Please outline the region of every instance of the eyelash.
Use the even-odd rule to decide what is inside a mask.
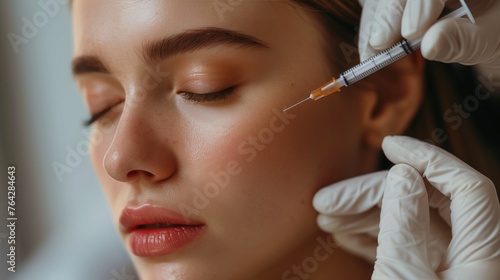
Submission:
[[[209,102],[213,102],[223,100],[230,96],[234,91],[234,86],[217,92],[201,94],[189,92],[179,92],[186,100],[191,101],[196,103]],[[101,117],[108,113],[113,107],[119,104],[119,102],[93,115],[87,120],[84,121],[84,126],[87,127],[91,126],[94,122],[98,121]]]
[[[234,87],[230,87],[223,90],[217,92],[202,94],[195,93],[189,92],[180,92],[180,93],[186,100],[191,101],[198,103],[205,102],[212,102],[226,99],[228,97],[234,92]]]
[[[85,120],[83,124],[85,126],[83,127],[88,127],[105,115],[110,111],[117,105],[121,103],[122,102],[120,102],[110,106],[103,110],[99,112],[92,115],[89,119]]]

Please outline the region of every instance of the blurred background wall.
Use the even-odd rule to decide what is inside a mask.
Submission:
[[[70,63],[72,54],[71,31],[71,14],[66,0],[0,0],[0,184],[0,213],[2,221],[0,227],[0,246],[1,250],[0,279],[28,279],[75,280],[82,279],[129,280],[138,279],[113,227],[109,211],[98,183],[89,162],[85,132],[81,122],[88,116],[70,73]],[[9,232],[7,226],[7,168],[13,164],[16,169],[16,273],[7,271],[8,238]],[[58,175],[53,165],[65,166],[72,171]]]

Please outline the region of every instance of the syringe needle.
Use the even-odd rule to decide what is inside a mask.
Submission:
[[[297,103],[283,110],[283,112],[285,112],[290,109],[310,99],[312,99],[311,97],[307,97],[309,98],[304,99]]]

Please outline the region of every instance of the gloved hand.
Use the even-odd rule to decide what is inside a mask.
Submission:
[[[383,144],[384,154],[397,165],[389,171],[370,174],[340,182],[322,189],[315,195],[313,205],[319,213],[318,223],[321,228],[332,233],[340,246],[349,251],[372,260],[377,257],[373,278],[398,279],[497,279],[500,274],[500,205],[493,185],[491,181],[452,155],[432,145],[404,136],[385,137]],[[377,251],[375,238],[378,234],[379,243]],[[427,191],[423,178],[427,180]],[[437,214],[431,211],[437,209]]]
[[[466,1],[476,19],[476,24],[471,23],[468,18],[451,18],[435,23],[445,6],[446,0],[359,0],[363,7],[360,29],[359,44],[358,44],[361,60],[365,60],[376,53],[389,47],[395,43],[402,37],[411,40],[422,38],[421,52],[424,58],[450,63],[455,62],[467,65],[477,65],[480,72],[488,78],[496,80],[500,77],[500,33],[497,29],[500,25],[500,0],[470,0]]]

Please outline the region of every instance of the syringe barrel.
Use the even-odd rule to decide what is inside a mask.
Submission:
[[[417,50],[420,46],[421,40],[411,41],[412,42],[405,40],[407,39],[403,39],[388,49],[384,50],[384,51],[373,56],[368,59],[363,61],[359,64],[343,72],[339,77],[348,86],[372,74],[396,61]]]

